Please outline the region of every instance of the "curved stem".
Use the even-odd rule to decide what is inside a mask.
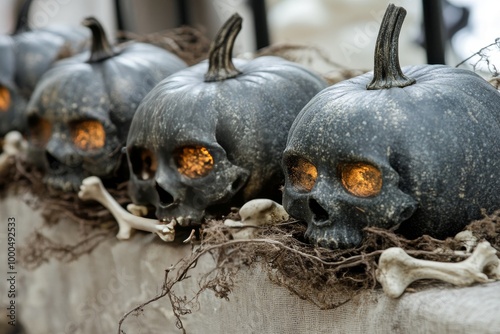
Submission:
[[[18,14],[18,16],[16,22],[15,31],[14,29],[13,35],[15,35],[24,32],[29,31],[30,29],[28,22],[28,17],[30,9],[32,2],[32,0],[25,0]]]
[[[115,54],[106,36],[106,34],[101,24],[95,17],[89,17],[83,20],[82,24],[90,29],[92,33],[92,41],[91,54],[88,62],[98,62],[114,56]]]
[[[386,89],[396,87],[405,87],[416,83],[415,79],[409,78],[403,74],[399,63],[398,48],[400,31],[407,11],[403,8],[390,4],[386,10],[376,42],[374,64],[374,76],[372,82],[367,85],[368,90]]]
[[[225,23],[219,31],[211,44],[209,54],[209,68],[205,76],[205,82],[221,81],[235,77],[241,73],[241,72],[236,69],[232,61],[232,53],[235,39],[241,29],[242,19],[238,14],[233,14]]]

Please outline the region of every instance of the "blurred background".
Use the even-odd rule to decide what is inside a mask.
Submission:
[[[220,26],[232,13],[237,12],[244,18],[243,28],[237,40],[235,53],[251,52],[270,43],[288,43],[309,45],[323,49],[330,59],[348,68],[370,69],[373,64],[373,50],[380,22],[386,7],[391,2],[406,8],[408,12],[400,37],[400,59],[402,65],[428,63],[428,57],[424,48],[424,8],[426,2],[430,7],[427,17],[438,14],[433,6],[439,0],[402,0],[396,1],[376,0],[98,0],[35,0],[30,13],[30,26],[35,28],[57,23],[70,24],[79,24],[85,16],[95,15],[104,25],[110,36],[114,36],[119,29],[139,33],[149,33],[185,25],[189,25],[202,29],[209,38],[213,37]],[[497,18],[500,13],[500,0],[442,0],[444,50],[444,63],[454,65],[486,45],[493,43],[500,34]],[[0,33],[9,33],[14,27],[16,14],[23,0],[0,0]],[[329,70],[329,65],[316,62],[313,67],[320,71]],[[430,36],[440,35],[435,28]]]

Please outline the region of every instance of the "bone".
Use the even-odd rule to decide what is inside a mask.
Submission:
[[[195,233],[196,233],[195,229],[192,229],[189,236],[182,242],[185,243],[193,243],[193,242],[195,239]]]
[[[461,253],[468,254],[472,253],[473,249],[477,246],[478,240],[469,229],[464,231],[460,232],[453,238],[457,241],[463,246],[464,250],[465,251],[455,251],[455,253],[459,254]]]
[[[12,163],[11,157],[14,157],[23,154],[26,150],[27,146],[27,142],[23,138],[20,132],[16,131],[11,131],[5,135],[3,147],[3,152],[0,156],[0,174],[4,173]]]
[[[157,220],[138,217],[128,212],[119,205],[104,187],[100,179],[94,175],[83,180],[78,194],[79,198],[86,201],[89,200],[94,200],[100,203],[109,210],[116,220],[119,226],[119,231],[116,237],[121,240],[125,240],[129,239],[134,229],[155,233],[165,242],[170,242],[174,240],[175,236],[175,229],[176,221],[174,220],[167,224],[161,224]]]
[[[455,235],[454,240],[462,247],[458,250],[452,249],[446,244],[442,246],[435,249],[435,253],[447,254],[466,255],[470,255],[478,243],[478,239],[473,234],[470,230],[465,230]]]
[[[229,219],[224,220],[224,225],[234,228],[234,231],[230,232],[234,239],[251,239],[256,237],[258,227],[279,223],[288,220],[289,216],[288,214],[280,204],[268,199],[256,199],[250,201],[243,205],[239,211],[241,221],[237,221]]]
[[[127,211],[134,215],[134,216],[143,217],[147,215],[148,213],[148,208],[145,206],[139,205],[133,204],[135,203],[131,203],[127,205]]]
[[[417,280],[426,279],[435,279],[444,281],[459,286],[467,286],[477,282],[482,283],[494,281],[500,279],[500,261],[496,254],[496,250],[485,240],[477,245],[470,257],[463,261],[458,263],[446,263],[416,259],[405,253],[403,249],[395,247],[385,250],[382,254],[379,260],[379,267],[376,271],[377,280],[381,283],[384,291],[389,297],[396,298],[400,297],[411,283]]]
[[[497,266],[493,265],[490,267],[491,277],[489,278],[496,280],[500,280],[500,264],[495,265]]]

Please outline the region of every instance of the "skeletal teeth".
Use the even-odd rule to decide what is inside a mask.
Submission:
[[[268,199],[255,199],[244,204],[239,211],[241,221],[236,221],[228,219],[224,221],[224,225],[235,228],[235,232],[230,232],[234,239],[250,239],[255,238],[258,227],[262,226],[276,224],[288,220],[289,216],[288,214],[280,204]]]
[[[119,226],[119,231],[117,235],[117,239],[124,240],[129,239],[132,233],[132,229],[136,229],[155,233],[164,241],[169,242],[173,241],[175,237],[175,224],[159,224],[157,220],[140,217],[135,216],[128,212],[119,205],[104,187],[101,181],[98,177],[92,176],[83,180],[78,195],[82,200],[93,200],[97,201],[107,208],[115,218]]]
[[[379,266],[376,272],[377,279],[381,284],[385,293],[392,298],[397,298],[403,294],[408,285],[417,280],[426,279],[436,279],[460,286],[465,286],[470,285],[476,282],[482,283],[500,280],[500,261],[496,254],[496,250],[486,241],[477,244],[477,245],[471,256],[462,262],[456,263],[446,263],[416,259],[405,253],[403,249],[395,247],[387,249],[381,255],[379,261]]]
[[[189,216],[186,217],[180,216],[172,218],[163,218],[159,220],[165,223],[169,222],[169,219],[170,219],[170,223],[174,222],[176,226],[177,225],[184,226],[188,226],[191,221],[191,217]]]

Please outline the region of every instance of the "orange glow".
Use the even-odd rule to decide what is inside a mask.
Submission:
[[[82,150],[91,150],[98,149],[102,148],[105,144],[105,140],[106,136],[105,131],[103,125],[99,121],[93,120],[86,120],[73,123],[70,126],[71,134],[74,145],[78,148]]]
[[[378,195],[382,188],[382,175],[380,170],[371,164],[361,163],[354,163],[342,164],[340,167],[340,171],[342,184],[347,191],[358,197],[370,197]]]
[[[0,87],[0,112],[6,112],[9,108],[11,103],[11,99],[10,92],[7,87],[1,86]]]
[[[36,118],[34,119],[28,120],[29,127],[29,131],[28,136],[30,142],[34,145],[40,147],[44,147],[48,142],[51,136],[52,128],[51,123],[45,119],[41,118]]]
[[[290,180],[292,184],[296,189],[308,192],[312,190],[316,182],[317,176],[317,168],[311,163],[305,159],[301,158],[290,159],[288,166],[288,171]]]
[[[176,163],[179,173],[190,178],[197,178],[205,176],[212,170],[214,162],[213,158],[209,152],[207,148],[200,146],[186,146],[179,149],[174,153],[175,157]]]

